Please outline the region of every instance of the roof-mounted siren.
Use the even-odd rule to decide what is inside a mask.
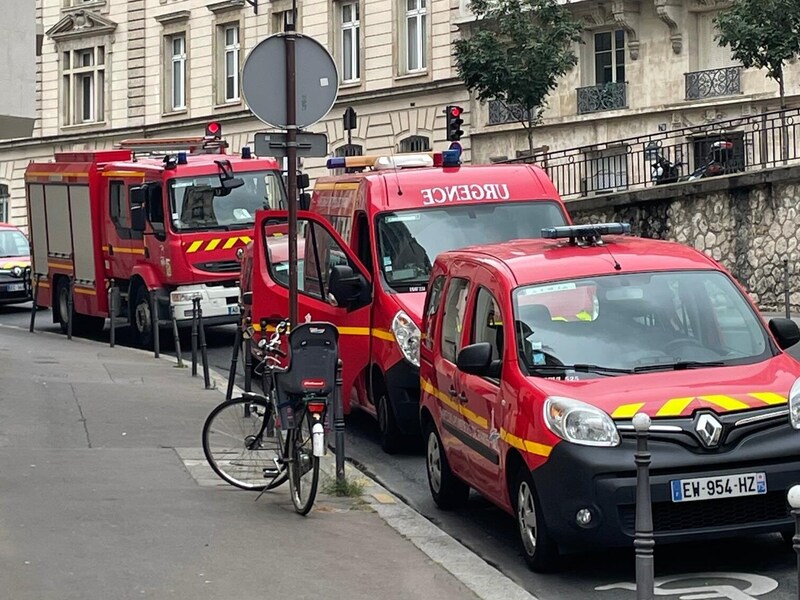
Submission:
[[[605,223],[578,225],[544,228],[540,231],[543,239],[569,239],[569,244],[586,245],[597,245],[602,244],[602,236],[607,235],[621,235],[630,234],[631,228],[630,223],[621,223]]]

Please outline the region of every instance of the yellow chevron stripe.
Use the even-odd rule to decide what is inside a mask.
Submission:
[[[668,400],[658,411],[656,414],[657,417],[666,416],[677,416],[683,413],[690,403],[695,400],[695,397],[689,397],[685,398],[677,398]]]
[[[210,251],[215,249],[219,244],[222,241],[221,238],[217,238],[209,241],[204,250],[206,251]]]
[[[786,397],[780,394],[775,393],[771,392],[757,392],[748,394],[748,395],[758,399],[770,405],[775,405],[784,404],[788,401]]]
[[[715,405],[727,411],[747,409],[752,407],[741,401],[731,397],[723,395],[709,395],[707,396],[700,396],[699,398],[707,402]]]
[[[250,243],[252,240],[253,239],[248,236],[240,236],[239,238],[245,245]]]
[[[644,407],[645,403],[634,403],[630,404],[622,405],[615,409],[611,415],[612,418],[631,418]]]
[[[202,246],[203,242],[202,240],[197,240],[193,242],[192,243],[187,250],[187,253],[193,253],[195,252]]]
[[[227,239],[223,247],[223,249],[229,249],[233,247],[239,239],[238,237],[232,237],[228,239]]]

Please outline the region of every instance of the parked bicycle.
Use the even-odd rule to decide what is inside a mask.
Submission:
[[[281,349],[282,337],[288,329],[288,321],[279,324],[268,342],[263,338],[258,345],[258,365],[255,371],[262,376],[264,395],[249,393],[222,403],[212,410],[203,427],[203,449],[207,460],[216,474],[230,484],[243,489],[263,492],[276,488],[288,480],[295,511],[304,516],[310,511],[316,496],[319,478],[319,460],[326,452],[325,433],[328,429],[329,399],[334,392],[338,357],[338,331],[331,323],[305,323],[295,327],[288,336],[288,354]],[[288,357],[288,366],[282,369],[281,362]]]

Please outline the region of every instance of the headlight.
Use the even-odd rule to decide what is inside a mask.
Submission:
[[[790,423],[794,429],[800,429],[800,378],[798,378],[793,385],[790,391],[788,400],[790,417]]]
[[[544,409],[545,423],[552,432],[566,441],[581,445],[594,446],[617,446],[620,441],[617,429],[612,419],[606,412],[580,401],[562,397],[550,397],[545,400]]]
[[[14,266],[11,270],[11,273],[13,276],[18,278],[22,276],[23,271],[22,267],[18,266]]]
[[[172,292],[170,295],[170,303],[173,304],[192,302],[195,297],[202,298],[202,294],[199,292]]]
[[[401,310],[395,316],[392,323],[392,331],[395,337],[397,343],[404,357],[415,366],[419,367],[420,330],[409,316],[405,312]]]

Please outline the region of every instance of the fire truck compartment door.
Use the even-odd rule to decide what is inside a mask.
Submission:
[[[48,272],[48,244],[45,212],[44,185],[31,183],[28,188],[29,208],[30,211],[29,220],[30,225],[29,232],[33,254],[33,268],[35,274],[45,276]]]
[[[72,236],[69,207],[68,192],[68,186],[48,184],[45,188],[46,213],[49,254],[64,258],[68,258],[72,253]]]
[[[70,186],[69,191],[72,222],[82,225],[78,235],[73,238],[74,248],[74,260],[75,278],[80,281],[95,282],[95,266],[94,243],[89,193],[89,188],[85,186]]]

